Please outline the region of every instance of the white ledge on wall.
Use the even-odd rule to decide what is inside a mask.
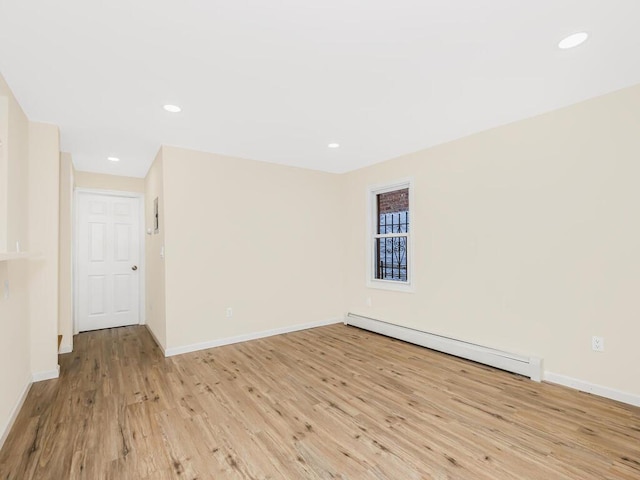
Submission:
[[[16,260],[25,259],[31,256],[28,252],[0,252],[0,261],[5,261]]]

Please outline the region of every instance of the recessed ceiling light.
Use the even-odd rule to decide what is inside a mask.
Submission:
[[[118,162],[121,160],[117,157],[113,157],[111,156],[106,158],[109,159],[107,160],[114,162]]]
[[[558,45],[559,49],[570,49],[579,46],[587,40],[588,36],[587,32],[579,32],[568,36],[560,41]]]
[[[329,143],[328,146],[328,148],[338,148],[340,145],[337,143]]]
[[[162,107],[168,112],[173,113],[178,113],[182,111],[181,107],[175,105],[167,104]]]

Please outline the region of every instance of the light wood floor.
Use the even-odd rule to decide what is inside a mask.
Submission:
[[[543,384],[342,325],[335,325],[164,359],[144,327],[129,327],[78,334],[73,353],[61,356],[61,378],[34,384],[0,455],[0,479],[260,479],[573,479],[640,479],[640,409],[552,385]]]

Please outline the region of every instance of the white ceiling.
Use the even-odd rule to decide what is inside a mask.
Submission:
[[[636,0],[193,0],[111,0],[104,2],[81,0],[0,0],[0,69],[30,119],[60,125],[62,149],[71,153],[78,170],[144,177],[161,143],[230,155],[335,172],[347,171],[580,101],[640,82],[640,1]],[[556,44],[564,35],[584,30],[592,34],[587,42],[574,50],[559,51]],[[161,108],[166,102],[182,106],[182,114],[168,114]],[[121,157],[120,163],[107,162],[106,156]],[[339,149],[327,149],[329,142],[341,143]]]

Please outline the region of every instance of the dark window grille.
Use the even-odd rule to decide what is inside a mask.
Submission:
[[[408,249],[409,215],[409,211],[402,211],[400,212],[377,214],[378,221],[377,230],[378,235],[385,235],[392,234],[393,236],[375,237],[375,245],[376,279],[408,282]],[[381,200],[378,197],[378,206]]]

